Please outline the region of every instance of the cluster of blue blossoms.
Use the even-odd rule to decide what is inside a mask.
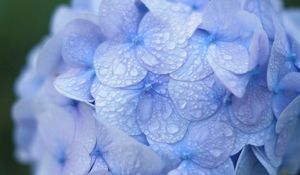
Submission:
[[[230,175],[257,175],[285,173],[296,174],[300,164],[300,10],[284,10],[280,0],[73,0],[71,6],[62,6],[57,9],[52,19],[51,32],[45,40],[33,50],[29,57],[27,66],[17,81],[16,92],[19,98],[12,110],[16,127],[15,131],[16,155],[20,161],[31,165],[34,174],[41,175]]]

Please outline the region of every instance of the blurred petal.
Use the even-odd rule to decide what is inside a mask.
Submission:
[[[278,87],[279,85],[279,89],[284,90],[291,91],[300,92],[300,73],[298,72],[293,72],[289,73],[283,77],[280,81]]]
[[[91,102],[94,100],[93,99],[90,92],[92,83],[95,75],[93,70],[89,70],[81,69],[77,68],[77,69],[73,68],[64,73],[56,78],[54,82],[54,85],[57,91],[66,96],[73,99],[86,102]]]
[[[68,24],[64,29],[63,42],[62,51],[62,55],[66,63],[75,66],[87,66],[91,67],[93,62],[93,56],[96,49],[102,40],[102,35],[98,26],[95,24],[87,20],[80,19],[76,19],[69,23]]]

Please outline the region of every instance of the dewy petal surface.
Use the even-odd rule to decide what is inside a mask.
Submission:
[[[189,124],[189,122],[181,117],[177,112],[173,106],[171,100],[156,94],[143,94],[140,98],[138,109],[138,123],[141,129],[146,136],[155,141],[165,143],[174,143],[182,139],[185,134]]]
[[[242,131],[248,133],[254,133],[263,129],[267,128],[271,124],[273,120],[272,103],[271,104],[272,97],[272,93],[269,91],[263,81],[261,84],[261,80],[253,80],[249,84],[246,92],[242,98],[232,97],[231,100],[231,104],[229,108],[231,120],[232,124],[238,128]]]
[[[121,34],[124,35],[135,34],[137,31],[138,25],[142,17],[142,14],[140,13],[135,0],[104,0],[100,3],[99,14],[98,12],[102,31],[107,37],[112,38],[116,36]]]
[[[234,174],[234,169],[232,161],[229,158],[225,163],[217,167],[218,168],[210,169],[202,168],[202,167],[192,162],[188,161],[184,161],[175,169],[169,172],[168,175],[219,175],[221,174],[226,175],[230,175]]]
[[[137,54],[147,69],[155,73],[162,74],[166,74],[174,71],[184,64],[187,58],[187,53],[184,49],[187,41],[193,34],[202,20],[202,18],[200,14],[196,12],[191,12],[188,6],[183,5],[178,3],[173,3],[165,1],[156,0],[152,1],[144,0],[145,5],[150,9],[150,12],[146,14],[140,24],[139,29],[139,34],[143,36],[143,47],[138,47]]]
[[[100,121],[104,122],[108,125],[111,125],[116,127],[131,135],[137,135],[141,133],[141,132],[137,124],[136,117],[136,110],[139,100],[140,89],[122,89],[112,88],[105,85],[96,82],[93,86],[93,95],[95,99],[95,106],[97,114],[96,118]]]
[[[168,89],[172,100],[177,109],[183,118],[193,121],[203,120],[213,115],[219,108],[222,104],[223,98],[225,95],[225,90],[220,83],[218,83],[213,75],[203,80],[192,82],[188,82],[173,80],[171,79],[168,85]]]
[[[100,81],[102,83],[112,87],[124,87],[129,86],[135,84],[139,82],[146,76],[147,72],[139,63],[135,51],[135,46],[129,43],[125,44],[118,44],[109,42],[105,42],[99,46],[95,54],[94,61],[94,65],[96,72],[97,77]]]
[[[138,142],[124,133],[117,129],[108,127],[100,124],[98,132],[98,140],[101,141],[99,147],[102,153],[103,153],[103,157],[109,166],[110,170],[113,174],[124,175],[129,175],[136,174],[147,175],[160,174],[164,166],[160,157],[153,151],[148,147]]]
[[[206,57],[208,45],[207,40],[207,33],[203,31],[196,31],[196,32],[190,39],[188,45],[186,49],[188,55],[186,56],[188,57],[186,61],[183,66],[182,66],[176,71],[170,74],[171,77],[176,80],[183,81],[198,81],[205,78],[210,75],[213,74],[213,71],[209,65],[209,64]]]

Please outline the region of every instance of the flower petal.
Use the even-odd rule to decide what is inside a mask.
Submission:
[[[188,82],[173,80],[171,79],[169,83],[168,88],[170,96],[173,101],[176,108],[178,110],[182,117],[188,120],[195,121],[202,120],[207,118],[211,116],[218,110],[221,105],[223,101],[223,97],[225,96],[225,89],[216,81],[213,75],[203,80],[192,82]]]
[[[137,83],[141,81],[146,76],[147,72],[143,67],[141,67],[136,56],[134,46],[130,44],[122,44],[120,45],[108,42],[106,42],[99,46],[96,52],[94,59],[94,65],[96,70],[96,74],[101,83],[113,87],[124,87],[132,85]]]
[[[64,59],[65,62],[71,65],[76,66],[86,66],[91,67],[93,62],[93,56],[96,49],[102,40],[102,35],[100,30],[98,26],[95,24],[87,20],[81,19],[76,19],[69,23],[68,24],[64,29],[63,43],[62,50],[62,55]]]
[[[182,139],[184,136],[188,127],[189,123],[188,121],[182,118],[178,115],[169,99],[155,94],[145,94],[140,97],[140,101],[138,107],[138,123],[141,129],[146,136],[151,139],[158,142],[167,143],[174,143]]]
[[[150,9],[150,13],[146,14],[140,24],[139,31],[139,35],[142,35],[144,39],[143,42],[143,47],[138,47],[138,51],[137,54],[147,69],[155,73],[162,74],[166,74],[174,71],[184,64],[187,58],[187,54],[184,48],[188,39],[191,37],[201,22],[202,19],[200,14],[195,12],[191,12],[185,5],[177,3],[175,4],[170,2],[157,0],[143,0],[144,4]]]
[[[245,146],[239,156],[238,161],[236,167],[235,174],[238,175],[243,175],[262,174],[268,174],[268,172],[264,166],[265,165],[262,165],[256,156],[253,152],[251,146]]]
[[[101,121],[109,125],[115,126],[130,135],[137,135],[141,133],[141,132],[136,122],[136,110],[139,100],[140,89],[122,89],[112,88],[99,83],[93,85],[93,95],[95,99],[95,106],[97,115],[96,118]]]
[[[238,98],[233,96],[231,99],[231,104],[229,108],[230,116],[232,124],[238,128],[242,131],[246,133],[254,133],[266,128],[271,125],[273,120],[272,103],[271,104],[272,97],[272,93],[268,90],[266,86],[259,84],[258,80],[253,80],[249,85],[246,92],[242,98]]]
[[[236,74],[242,74],[246,73],[250,71],[256,66],[256,62],[252,62],[254,61],[249,55],[247,48],[237,43],[231,42],[218,42],[209,46],[208,51],[209,59],[216,64],[226,70]]]
[[[280,81],[278,87],[279,85],[279,89],[284,90],[291,91],[300,92],[300,73],[298,72],[293,72],[289,73],[283,77]]]
[[[236,96],[238,97],[242,97],[244,94],[246,90],[247,85],[250,79],[251,74],[237,75],[226,70],[221,67],[213,61],[214,57],[214,51],[210,50],[209,49],[208,56],[208,61],[210,65],[214,71],[215,74],[225,87]]]
[[[108,37],[111,38],[121,34],[127,35],[134,34],[137,32],[138,25],[141,19],[142,15],[139,11],[138,7],[136,5],[135,0],[121,0],[123,1],[115,0],[102,0],[99,10],[99,15],[101,27],[102,32]]]
[[[158,155],[148,147],[136,141],[121,131],[117,129],[108,127],[100,124],[98,134],[99,132],[98,140],[100,140],[99,147],[103,155],[103,157],[107,163],[112,174],[125,175],[131,175],[136,174],[149,175],[160,174],[163,168],[162,161]]]
[[[233,146],[235,141],[235,134],[233,128],[229,125],[223,122],[216,120],[205,120],[192,125],[189,129],[187,134],[182,142],[184,144],[184,148],[183,152],[185,151],[191,154],[191,160],[197,164],[202,167],[209,168],[215,168],[219,166],[226,161],[229,157],[232,151]]]
[[[232,162],[229,158],[225,163],[215,168],[211,169],[202,168],[202,167],[192,162],[188,161],[184,161],[175,169],[169,172],[168,175],[219,175],[221,174],[226,175],[230,175],[234,174],[234,167]]]
[[[282,66],[284,65],[288,58],[290,53],[288,39],[283,27],[276,19],[274,23],[275,27],[275,35],[274,40],[271,51],[271,55],[269,60],[267,77],[268,86],[269,90],[276,90],[279,82],[283,75],[282,70]]]
[[[95,75],[93,70],[88,70],[77,68],[73,68],[64,73],[56,78],[54,82],[54,85],[57,91],[66,96],[72,99],[73,99],[85,102],[92,102],[93,100],[92,96],[91,95],[91,86]]]
[[[182,67],[181,67],[176,71],[170,74],[170,75],[173,79],[185,81],[198,81],[205,78],[213,73],[213,72],[208,62],[206,57],[207,51],[207,40],[206,42],[207,35],[208,34],[203,31],[198,31],[200,32],[197,32],[190,38],[189,43],[186,50],[187,50],[188,57],[187,60]]]

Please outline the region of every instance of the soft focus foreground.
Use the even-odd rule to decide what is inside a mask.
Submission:
[[[52,19],[51,34],[30,53],[27,66],[19,78],[15,88],[19,99],[14,106],[16,154],[19,160],[32,166],[34,174],[77,174],[156,175],[165,174],[172,175],[229,174],[276,174],[280,172],[296,173],[300,164],[300,150],[298,122],[300,111],[300,29],[299,22],[300,12],[294,10],[284,11],[280,0],[243,0],[205,1],[181,0],[177,1],[157,0],[81,0],[74,0],[70,6],[62,6],[57,9]]]

